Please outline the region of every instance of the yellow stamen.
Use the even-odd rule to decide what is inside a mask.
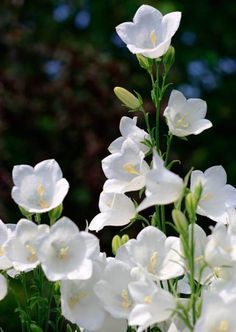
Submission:
[[[155,32],[155,30],[152,30],[150,34],[150,39],[153,46],[154,48],[156,46],[157,40]]]
[[[0,257],[5,255],[5,251],[3,247],[1,245],[0,247]]]
[[[71,309],[72,309],[79,303],[81,299],[85,298],[88,294],[87,292],[83,291],[79,292],[78,294],[74,295],[72,295],[69,299],[68,304]]]
[[[187,115],[188,117],[188,113],[185,113],[181,118],[177,120],[176,124],[176,128],[188,128],[189,126],[189,122],[187,121],[186,120]]]
[[[124,309],[127,309],[131,307],[132,303],[129,296],[128,291],[126,289],[122,289],[121,294],[120,293],[122,301],[121,304]]]
[[[219,324],[216,328],[215,330],[214,328],[212,332],[229,332],[229,324],[227,320],[221,320]]]
[[[213,269],[213,273],[216,278],[220,278],[222,273],[222,268],[218,267],[216,267]]]
[[[43,185],[41,184],[43,183],[39,183],[37,190],[38,195],[39,199],[39,204],[41,208],[48,208],[49,206],[48,202],[44,199],[45,189]]]
[[[210,193],[207,193],[202,196],[201,200],[207,201],[213,197],[214,196]]]
[[[27,261],[31,263],[33,263],[36,259],[37,261],[37,257],[36,252],[34,248],[31,244],[27,244],[26,247],[27,251],[28,249],[29,255],[27,257]]]
[[[154,273],[157,265],[158,252],[156,251],[154,251],[151,256],[149,263],[147,267],[148,272],[150,273]]]
[[[65,247],[63,247],[58,250],[57,257],[62,260],[66,260],[68,257],[68,253],[69,247],[67,246]]]
[[[127,172],[131,174],[137,175],[141,174],[135,169],[135,166],[130,162],[127,163],[123,165],[123,169]]]
[[[144,301],[146,304],[151,304],[152,302],[152,297],[150,296],[145,296]]]

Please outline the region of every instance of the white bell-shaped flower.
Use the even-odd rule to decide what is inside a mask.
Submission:
[[[170,293],[163,289],[157,286],[154,282],[148,281],[137,281],[129,284],[129,291],[134,302],[134,306],[129,316],[129,325],[134,326],[139,326],[136,332],[141,332],[146,331],[147,328],[153,325],[164,321],[170,318],[174,311],[176,306],[176,302],[174,296]]]
[[[5,277],[1,274],[0,275],[0,300],[2,300],[7,294],[8,289],[7,285],[7,281]]]
[[[0,269],[3,270],[9,269],[12,265],[11,261],[9,259],[6,255],[5,249],[5,245],[10,238],[12,233],[11,231],[12,230],[8,228],[6,224],[4,224],[0,219]]]
[[[100,195],[99,206],[101,213],[94,217],[89,226],[89,230],[93,231],[97,231],[101,230],[104,226],[122,226],[127,224],[134,218],[136,214],[136,210],[134,204],[131,199],[124,194],[114,193],[110,193],[102,192]]]
[[[92,274],[93,264],[92,260],[99,255],[99,243],[96,237],[86,232],[80,232],[76,224],[66,217],[63,217],[55,223],[50,229],[49,233],[41,239],[41,240],[38,244],[38,256],[42,266],[42,268],[47,278],[52,281],[67,279],[74,279],[85,280],[90,278]]]
[[[166,237],[166,235],[158,229],[152,226],[149,226],[145,228],[138,234],[137,239],[131,239],[124,245],[119,248],[116,257],[117,259],[125,262],[132,268],[138,268],[154,280],[167,280],[184,274],[183,263],[181,256],[180,242],[179,238],[173,237]]]
[[[127,326],[128,328],[127,321],[128,320],[122,319],[117,319],[111,316],[110,314],[106,313],[106,315],[102,326],[94,331],[85,329],[83,332],[122,332],[127,332]]]
[[[130,282],[135,281],[131,275],[130,267],[126,264],[117,260],[112,260],[108,262],[108,263],[104,271],[102,278],[95,286],[95,292],[101,301],[105,309],[114,317],[120,319],[128,319],[129,314],[133,307],[133,303],[129,293],[128,286]]]
[[[38,258],[37,249],[36,247],[37,243],[44,235],[48,233],[49,229],[48,225],[37,225],[31,221],[25,219],[21,219],[17,224],[14,232],[8,241],[5,246],[5,251],[7,256],[12,263],[13,268],[17,271],[29,271],[35,268],[40,263]]]
[[[225,332],[232,332],[236,331],[236,321],[235,317],[236,307],[236,297],[228,301],[217,294],[211,292],[207,292],[204,294],[202,308],[200,317],[197,321],[196,325],[193,332],[210,332],[214,331]]]
[[[170,96],[169,100],[168,105],[164,112],[164,116],[166,117],[170,133],[176,136],[183,137],[192,134],[196,135],[209,128],[212,127],[212,123],[205,118],[207,110],[207,106],[206,102],[200,99],[191,98],[187,100],[180,91],[173,90]]]
[[[217,222],[227,223],[227,217],[228,219],[227,211],[229,207],[236,207],[236,190],[233,186],[226,184],[227,178],[226,172],[222,166],[214,166],[207,169],[204,173],[197,170],[192,172],[191,177],[191,183],[190,188],[193,193],[195,189],[200,183],[202,187],[202,194],[198,205],[197,212],[199,214],[207,217]]]
[[[103,189],[107,192],[113,192],[122,193],[130,191],[135,191],[140,189],[145,186],[145,177],[150,168],[144,159],[145,155],[139,148],[137,144],[130,138],[127,138],[123,143],[120,151],[112,154],[102,160],[102,167],[105,175],[108,179],[105,183]]]
[[[15,202],[29,212],[36,213],[41,213],[49,211],[61,204],[67,194],[69,187],[67,180],[63,177],[62,172],[58,164],[54,159],[39,162],[34,168],[27,165],[22,165],[14,166],[13,171],[13,178],[14,186],[12,190],[12,197]]]
[[[139,211],[143,210],[151,206],[156,205],[162,205],[169,204],[176,201],[179,197],[182,191],[184,186],[183,181],[180,177],[169,170],[164,166],[164,162],[154,150],[153,155],[153,167],[146,175],[146,192],[145,190],[146,197],[141,203],[137,209]]]
[[[181,16],[181,12],[171,12],[164,16],[155,8],[147,5],[142,5],[137,11],[133,19],[133,22],[126,22],[121,24],[116,27],[116,30],[119,36],[126,44],[128,48],[132,53],[137,54],[141,54],[149,58],[156,58],[160,57],[167,52],[171,42],[171,39],[179,27]]]
[[[125,139],[130,138],[138,145],[139,149],[145,153],[149,150],[148,146],[144,144],[143,143],[145,139],[150,139],[149,135],[144,130],[139,128],[137,125],[137,117],[133,117],[133,119],[129,118],[130,117],[123,116],[120,121],[120,131],[122,136],[113,141],[108,148],[109,152],[112,153],[120,152],[122,146],[125,140]]]

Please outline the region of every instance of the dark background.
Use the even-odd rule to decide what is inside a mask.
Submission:
[[[113,88],[118,85],[140,92],[144,98],[146,109],[154,115],[154,110],[149,98],[150,88],[149,78],[138,65],[135,57],[126,48],[115,32],[115,26],[122,22],[131,20],[138,7],[144,3],[152,5],[159,9],[163,14],[175,10],[182,11],[183,15],[180,27],[173,39],[173,45],[176,50],[176,63],[170,74],[169,80],[188,97],[199,97],[206,100],[208,104],[207,118],[213,122],[213,128],[197,136],[190,136],[188,142],[175,139],[171,152],[172,159],[181,159],[182,165],[175,170],[184,176],[191,166],[204,170],[212,165],[222,164],[227,171],[229,183],[236,185],[235,126],[234,113],[236,60],[235,33],[236,6],[234,1],[216,0],[201,0],[197,1],[181,0],[140,1],[136,0],[86,0],[82,1],[34,0],[1,0],[0,7],[0,217],[3,221],[14,223],[21,217],[17,207],[10,197],[12,185],[11,172],[15,164],[28,164],[33,165],[45,159],[56,158],[71,186],[64,203],[64,213],[78,224],[83,230],[86,218],[89,222],[98,212],[97,203],[105,178],[102,172],[100,162],[108,153],[107,148],[111,141],[119,136],[119,121],[122,115],[128,115],[113,94]],[[111,239],[109,228],[100,232],[102,246],[106,248]],[[163,103],[163,111],[168,100],[169,90]],[[143,126],[141,117],[138,125]],[[163,128],[167,129],[162,118]]]

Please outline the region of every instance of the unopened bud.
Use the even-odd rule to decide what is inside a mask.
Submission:
[[[124,234],[121,238],[121,245],[123,245],[129,241],[129,236],[126,234]]]
[[[112,240],[112,251],[113,255],[116,255],[117,251],[121,245],[122,245],[120,236],[116,235],[115,235]]]
[[[138,109],[141,107],[141,103],[139,99],[132,94],[132,93],[125,89],[121,87],[115,87],[114,90],[114,92],[118,99],[127,107],[132,110]]]
[[[194,190],[194,195],[197,205],[200,199],[201,199],[202,191],[203,190],[201,182],[199,182],[196,186]]]
[[[188,222],[186,216],[185,217],[184,213],[177,209],[174,209],[172,212],[172,217],[178,232],[181,234],[187,230],[188,228]]]
[[[187,211],[189,215],[190,216],[191,216],[195,215],[197,206],[197,203],[195,197],[193,193],[189,193],[189,195],[188,193],[185,199],[185,203]]]
[[[168,50],[165,54],[163,58],[163,62],[164,66],[166,72],[168,72],[172,66],[175,60],[175,51],[174,47],[170,46]]]

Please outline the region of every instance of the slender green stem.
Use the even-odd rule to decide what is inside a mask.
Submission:
[[[167,148],[165,158],[165,166],[167,166],[169,162],[170,149],[173,136],[171,133],[169,133],[167,139]]]

